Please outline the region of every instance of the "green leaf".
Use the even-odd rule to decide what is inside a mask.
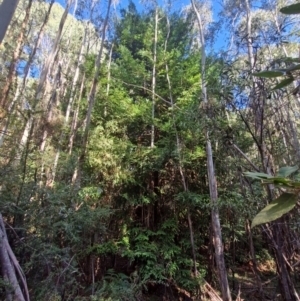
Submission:
[[[290,15],[291,14],[299,14],[300,12],[300,3],[296,3],[288,6],[286,6],[280,9],[280,11],[281,13]]]
[[[295,65],[291,67],[286,70],[288,72],[298,70],[300,70],[300,64],[296,65]]]
[[[264,180],[263,181],[264,184],[270,184],[272,183],[278,185],[288,185],[290,181],[290,180],[283,177],[272,177],[272,178]]]
[[[272,89],[273,90],[277,90],[287,86],[290,84],[294,81],[294,78],[293,77],[289,77],[289,78],[283,80]]]
[[[269,175],[264,173],[254,172],[245,172],[244,175],[248,177],[252,177],[251,178],[260,180],[269,179],[273,178],[273,177]]]
[[[268,205],[256,215],[252,222],[252,228],[258,225],[270,222],[275,220],[279,218],[286,213],[292,210],[296,204],[297,202],[297,195],[293,194],[285,193],[278,198],[272,202]]]
[[[283,57],[285,58],[281,58],[274,61],[275,62],[281,62],[294,63],[292,62],[299,63],[300,61],[300,59],[299,58],[289,57]]]
[[[253,76],[259,77],[270,78],[274,78],[279,77],[284,75],[284,72],[282,71],[261,71],[263,72],[253,73]]]
[[[297,166],[289,166],[285,167],[281,167],[278,171],[277,175],[278,177],[282,177],[284,178],[289,176],[293,173],[297,171],[300,168]]]

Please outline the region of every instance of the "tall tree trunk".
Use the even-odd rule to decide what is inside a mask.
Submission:
[[[152,116],[151,135],[151,142],[150,147],[152,148],[154,147],[155,133],[155,127],[154,123],[155,115],[155,101],[156,81],[156,71],[157,53],[157,49],[158,29],[158,8],[156,4],[155,11],[155,27],[153,49],[153,59],[152,78]]]
[[[20,143],[17,151],[16,158],[19,159],[28,140],[30,136],[30,132],[32,132],[32,128],[34,124],[34,113],[37,105],[42,97],[44,89],[48,74],[51,73],[53,63],[59,49],[59,45],[61,40],[63,28],[68,15],[68,12],[73,0],[69,0],[66,6],[63,14],[61,18],[58,31],[52,48],[50,53],[43,67],[39,81],[39,83],[35,95],[34,103],[33,104],[31,113],[26,123]]]
[[[19,35],[17,39],[17,42],[10,65],[9,70],[4,87],[2,90],[1,98],[0,103],[1,107],[5,109],[7,108],[8,96],[10,89],[15,77],[16,73],[16,69],[20,56],[22,52],[22,48],[24,43],[24,38],[27,24],[28,24],[31,9],[32,5],[32,0],[29,0],[28,4],[25,11],[25,16],[23,22],[22,22],[20,31]]]
[[[6,301],[29,301],[29,295],[25,277],[13,252],[9,244],[7,237],[3,219],[3,218],[0,212],[0,259],[2,271],[2,275],[3,279],[7,282],[8,286],[6,288]],[[21,280],[21,286],[18,281],[17,274]],[[24,293],[22,291],[21,287],[22,285]]]
[[[217,185],[214,168],[212,149],[208,129],[205,129],[206,147],[207,165],[207,169],[209,185],[211,205],[212,206],[211,213],[211,218],[213,233],[213,239],[215,251],[215,257],[218,273],[222,297],[224,301],[230,301],[232,300],[229,287],[226,268],[225,263],[221,229],[220,222],[218,206],[218,198]],[[206,57],[205,42],[201,16],[195,4],[195,0],[191,0],[192,6],[197,18],[200,33],[201,49],[201,78],[202,100],[209,111],[211,110],[209,107],[207,95],[206,84]],[[209,114],[208,118],[212,118],[211,113],[209,112],[207,113]]]
[[[108,64],[107,69],[108,72],[107,77],[106,95],[106,101],[108,101],[109,97],[110,86],[111,74],[111,68],[112,56],[114,44],[112,44],[110,48]],[[107,114],[107,105],[105,105],[104,110],[104,115],[106,118]]]
[[[0,45],[1,45],[8,27],[11,21],[19,1],[20,0],[3,0],[2,4],[0,6]]]
[[[24,75],[22,85],[20,91],[20,95],[22,95],[26,85],[27,80],[29,73],[30,67],[36,54],[38,48],[39,48],[44,32],[45,28],[48,23],[50,14],[55,0],[51,0],[50,4],[49,5],[48,10],[46,14],[42,25],[39,31],[33,50],[31,52],[24,68]]]
[[[87,32],[87,28],[86,26],[84,33],[84,37],[82,40],[82,42],[78,56],[76,68],[71,87],[70,95],[65,115],[64,123],[64,127],[68,127],[70,115],[74,104],[74,100],[76,95],[76,91],[78,83],[78,79],[80,74],[80,68],[82,64],[84,51],[84,47],[86,42]],[[54,182],[55,178],[56,172],[59,159],[61,151],[61,146],[65,136],[64,131],[63,131],[60,136],[58,146],[59,144],[59,148],[57,150],[54,162],[53,170],[52,175],[52,179]],[[73,117],[73,119],[77,120],[79,107],[78,105],[76,112],[77,111]],[[79,103],[82,95],[83,85],[80,90],[79,101]],[[73,126],[72,124],[71,129],[71,131],[70,136],[74,135]]]
[[[43,90],[44,87],[47,79],[48,74],[51,73],[53,63],[59,49],[59,45],[61,40],[63,30],[68,14],[70,7],[73,1],[74,0],[68,0],[68,1],[63,14],[61,18],[58,31],[53,45],[50,53],[46,60],[46,61],[42,69],[41,75],[39,81],[38,87],[36,93],[36,99],[38,100],[41,98]]]
[[[18,88],[17,86],[17,90],[13,101],[9,106],[8,111],[8,117],[6,121],[5,125],[2,130],[0,136],[0,149],[2,145],[9,126],[10,121],[10,117],[13,111],[15,103],[17,103],[18,102],[20,97],[22,97],[25,87],[30,68],[31,65],[34,57],[39,46],[43,35],[44,29],[48,21],[52,6],[53,6],[55,0],[52,0],[49,6],[49,8],[44,20],[43,24],[39,32],[38,37],[33,50],[32,50],[24,68],[24,76],[22,82]],[[26,99],[23,105],[25,106],[26,104]]]
[[[68,150],[70,155],[72,154],[73,148],[76,132],[78,125],[78,120],[80,104],[81,98],[82,100],[83,91],[85,84],[85,78],[86,80],[85,72],[82,77],[79,95],[78,98],[77,104],[72,121],[71,130],[69,140]]]
[[[87,145],[90,126],[92,111],[94,107],[96,92],[98,84],[99,77],[102,64],[102,59],[105,39],[106,37],[106,31],[108,24],[109,17],[112,0],[108,0],[106,16],[104,20],[102,32],[102,37],[101,41],[100,50],[97,57],[96,64],[96,68],[91,88],[88,97],[88,108],[85,119],[84,126],[82,144],[81,153],[78,159],[78,165],[73,174],[72,182],[78,186],[80,185],[81,172],[82,168],[85,158]]]

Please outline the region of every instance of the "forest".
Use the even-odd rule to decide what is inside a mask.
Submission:
[[[300,301],[300,141],[300,2],[294,0],[160,0],[0,0],[0,299],[10,301],[161,301],[183,300],[243,301]]]

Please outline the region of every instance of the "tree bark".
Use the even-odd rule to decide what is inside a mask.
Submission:
[[[31,52],[29,57],[24,68],[24,76],[20,92],[21,96],[22,95],[25,87],[29,72],[30,68],[30,67],[35,56],[38,48],[40,45],[44,32],[46,26],[49,20],[49,17],[55,0],[51,0],[48,10],[46,14],[42,25],[39,31],[34,48],[33,49]]]
[[[32,131],[32,128],[34,124],[34,113],[37,105],[42,97],[44,88],[47,78],[48,74],[51,73],[53,63],[59,49],[59,44],[61,40],[63,28],[68,15],[69,9],[73,1],[74,0],[68,0],[68,2],[65,9],[60,21],[59,28],[53,46],[49,55],[43,67],[39,81],[39,83],[35,95],[35,99],[30,112],[30,115],[26,123],[20,143],[17,152],[16,156],[17,160],[21,157],[25,144],[26,145]]]
[[[158,29],[158,8],[156,4],[155,11],[155,26],[153,50],[153,60],[152,79],[152,116],[151,135],[151,143],[150,147],[152,148],[154,147],[155,133],[155,127],[154,123],[155,113],[155,101],[156,81],[156,69],[157,53],[157,49]]]
[[[8,96],[10,90],[16,74],[16,69],[20,56],[22,52],[22,47],[24,43],[24,38],[27,24],[28,24],[31,9],[32,5],[32,0],[29,0],[28,4],[25,11],[25,16],[23,22],[22,22],[20,31],[19,35],[17,39],[17,43],[14,51],[13,54],[12,60],[10,64],[9,70],[4,87],[2,90],[1,100],[0,101],[0,105],[5,109],[7,108]],[[6,2],[4,1],[2,5]],[[0,10],[1,12],[1,8],[0,6]],[[1,21],[1,17],[0,15],[0,19]]]
[[[72,179],[72,183],[78,186],[80,185],[81,170],[85,159],[86,151],[87,146],[91,120],[92,111],[94,107],[96,92],[98,84],[99,77],[102,64],[102,59],[105,39],[106,37],[106,31],[108,23],[110,11],[112,0],[108,0],[106,16],[104,20],[102,32],[102,36],[100,48],[97,58],[96,63],[96,68],[91,88],[88,97],[88,108],[85,119],[84,124],[82,143],[81,153],[78,159],[78,165],[74,171]]]
[[[14,254],[11,249],[7,238],[6,231],[1,213],[0,214],[0,258],[2,270],[2,275],[3,279],[7,282],[6,291],[6,301],[29,301],[29,295],[25,277],[22,271]],[[21,287],[17,279],[17,273],[21,280],[24,292],[22,292]]]
[[[212,149],[208,129],[205,129],[206,147],[207,165],[207,169],[209,185],[211,205],[212,206],[211,213],[211,218],[213,233],[213,240],[215,251],[215,257],[218,273],[219,279],[219,283],[221,290],[222,297],[224,301],[230,301],[232,300],[229,287],[226,268],[225,263],[221,229],[220,222],[218,206],[218,198],[217,185],[214,168]],[[205,43],[204,34],[201,15],[198,11],[194,0],[191,0],[192,6],[197,18],[200,33],[201,49],[201,78],[202,100],[208,110],[208,118],[212,118],[209,107],[208,102],[206,86],[206,58]]]

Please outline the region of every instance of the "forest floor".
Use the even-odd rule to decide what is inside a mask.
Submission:
[[[261,301],[262,299],[259,290],[258,280],[255,275],[252,265],[246,265],[236,268],[234,276],[229,278],[231,288],[232,288],[233,295],[234,301],[240,291],[240,301]],[[278,278],[276,274],[276,267],[274,262],[268,260],[263,264],[259,264],[258,268],[259,272],[259,276],[262,284],[262,289],[265,300],[276,301],[282,301],[278,283]]]
[[[255,275],[252,265],[248,263],[239,266],[234,269],[234,276],[231,269],[229,272],[229,276],[228,278],[233,300],[236,301],[259,301],[263,300],[268,301],[282,301],[282,299],[279,288],[275,262],[271,260],[267,260],[258,265],[258,270],[260,279],[259,280],[262,285],[263,299],[261,293],[260,295],[258,280]],[[186,291],[177,287],[168,288],[162,285],[155,285],[150,291],[139,300],[144,301],[200,301],[199,299],[190,296],[190,294]],[[201,301],[209,301],[209,298],[202,298]],[[300,285],[298,289],[298,294],[300,294]],[[295,280],[294,283],[298,283],[300,282]],[[220,299],[218,297],[214,300]]]

